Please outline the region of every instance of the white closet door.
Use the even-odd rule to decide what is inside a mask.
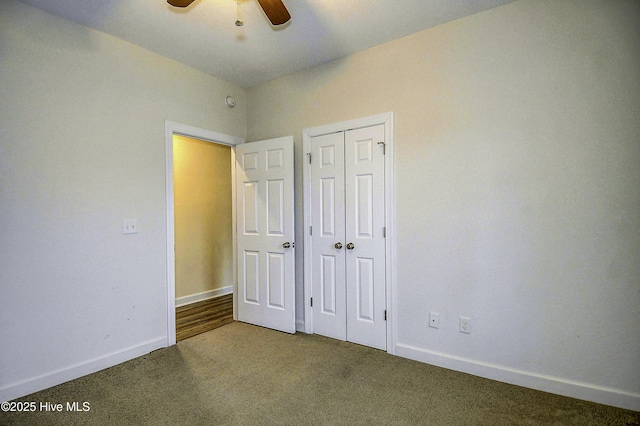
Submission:
[[[376,126],[315,137],[311,138],[312,256],[312,269],[313,327],[314,333],[386,350],[386,310],[385,243],[384,237],[385,215],[384,172],[384,125]]]
[[[385,222],[384,163],[384,125],[347,131],[345,137],[346,229],[347,336],[349,341],[381,349],[386,349],[385,250],[384,230]]]
[[[238,277],[238,320],[290,333],[295,333],[295,300],[294,287],[295,273],[293,161],[293,137],[286,137],[270,140],[236,145],[236,210]]]
[[[312,287],[314,332],[323,335],[346,341],[346,329],[345,244],[344,146],[344,133],[340,132],[313,138],[311,142],[312,180],[311,194],[313,202],[312,215],[312,270],[313,282]]]

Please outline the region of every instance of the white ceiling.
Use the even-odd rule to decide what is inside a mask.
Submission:
[[[283,0],[292,17],[291,21],[281,27],[272,27],[256,0],[242,0],[241,9],[245,26],[235,27],[237,4],[236,0],[196,0],[187,9],[175,9],[162,0],[20,0],[25,3],[61,17],[102,31],[168,57],[245,88],[303,69],[308,68],[431,27],[507,3],[514,0]]]

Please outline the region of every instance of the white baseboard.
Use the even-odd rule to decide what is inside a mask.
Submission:
[[[113,366],[146,354],[152,351],[166,346],[167,340],[166,336],[145,342],[141,344],[127,348],[90,360],[18,382],[6,385],[0,388],[0,401],[8,401],[81,377]]]
[[[304,321],[297,321],[296,324],[296,332],[306,332],[305,329],[305,325]]]
[[[179,307],[198,302],[221,296],[233,293],[233,286],[227,286],[221,288],[186,296],[183,296],[175,299],[175,307]]]
[[[436,366],[515,385],[569,397],[598,403],[635,411],[640,411],[640,394],[634,394],[611,388],[602,387],[580,382],[572,381],[556,377],[537,374],[521,370],[514,369],[431,351],[405,344],[396,344],[396,355]]]

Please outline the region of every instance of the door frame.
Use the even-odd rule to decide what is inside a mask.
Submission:
[[[173,158],[173,136],[178,135],[222,145],[231,146],[231,174],[229,178],[232,182],[232,199],[235,200],[236,191],[235,184],[235,146],[244,143],[245,139],[166,120],[165,125],[165,206],[166,219],[167,287],[167,338],[166,347],[176,344],[175,292],[175,227],[174,204],[174,181]],[[233,285],[234,299],[234,320],[236,313],[237,272],[236,241],[235,202],[232,202]]]
[[[303,150],[305,157],[303,163],[303,192],[304,214],[303,222],[304,280],[303,286],[304,302],[304,333],[313,334],[313,316],[311,304],[312,284],[312,236],[309,232],[311,224],[311,165],[307,157],[311,150],[311,141],[312,137],[377,125],[384,125],[385,139],[385,210],[386,230],[385,249],[386,281],[387,337],[387,352],[395,355],[396,337],[396,261],[395,249],[396,245],[395,207],[394,138],[394,115],[392,111],[387,113],[310,128],[303,129]]]

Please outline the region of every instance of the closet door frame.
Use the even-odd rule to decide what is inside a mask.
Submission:
[[[303,221],[304,261],[304,282],[303,286],[304,302],[304,326],[299,330],[309,334],[314,334],[313,321],[313,314],[311,305],[312,283],[312,236],[310,230],[312,221],[311,214],[312,210],[311,185],[311,169],[308,155],[311,151],[311,141],[312,137],[377,125],[384,125],[385,139],[385,202],[386,234],[385,244],[386,282],[386,299],[387,321],[386,326],[387,352],[395,355],[396,339],[396,312],[395,229],[394,158],[394,146],[393,111],[382,114],[310,128],[303,129],[303,148],[304,152],[303,171],[303,177],[304,217]]]

